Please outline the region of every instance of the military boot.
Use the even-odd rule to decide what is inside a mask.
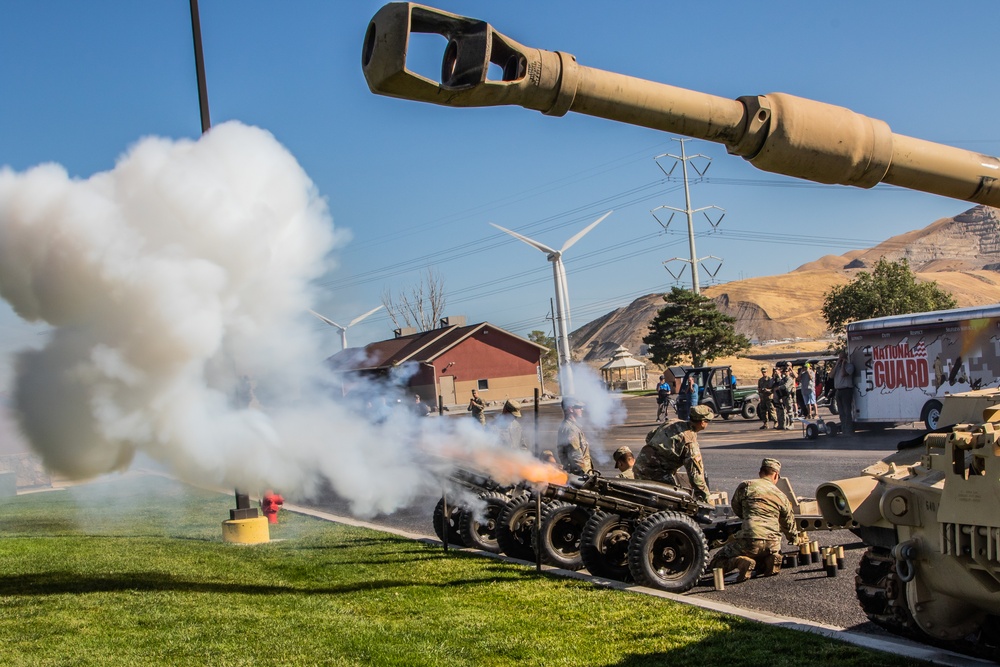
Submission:
[[[736,583],[746,582],[750,577],[756,565],[755,559],[745,556],[738,556],[734,559],[736,568],[738,571],[738,575],[736,579]]]

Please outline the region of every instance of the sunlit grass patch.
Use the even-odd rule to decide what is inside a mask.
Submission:
[[[824,663],[843,665],[904,665],[912,662],[812,636],[632,593],[600,588],[585,582],[538,574],[532,569],[438,548],[379,532],[326,522],[284,511],[268,545],[244,546],[222,543],[220,530],[234,499],[157,478],[144,478],[138,486],[127,480],[0,501],[0,636],[5,637],[0,664],[48,665],[259,664],[304,665],[620,665],[688,664],[793,665]]]

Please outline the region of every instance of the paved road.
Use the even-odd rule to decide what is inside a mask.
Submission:
[[[711,489],[732,492],[741,480],[755,476],[762,458],[770,456],[782,460],[782,475],[789,478],[797,495],[811,498],[820,482],[855,476],[866,466],[894,451],[898,442],[919,435],[919,429],[902,427],[879,432],[861,432],[853,436],[821,436],[815,440],[807,440],[800,429],[787,431],[759,430],[760,422],[735,417],[729,420],[715,419],[699,437]],[[812,534],[823,545],[844,544],[847,556],[846,568],[830,579],[819,564],[783,571],[779,577],[756,579],[737,585],[727,585],[724,591],[714,591],[709,580],[689,593],[742,607],[801,618],[878,635],[882,631],[868,621],[858,606],[854,591],[854,570],[863,551],[863,545],[848,531]],[[601,432],[588,432],[594,454],[603,473],[615,474],[610,454],[621,445],[628,445],[637,453],[643,444],[646,433],[655,427],[655,397],[624,397],[627,414],[626,422]],[[376,523],[432,536],[431,513],[438,498],[426,497],[393,514],[375,519]],[[540,448],[553,448],[562,413],[557,404],[541,406],[537,421],[533,412],[526,410],[522,424],[529,440],[534,440],[536,432]],[[346,513],[345,505],[334,499],[326,499],[315,506],[324,511]],[[824,407],[820,416],[829,416]]]

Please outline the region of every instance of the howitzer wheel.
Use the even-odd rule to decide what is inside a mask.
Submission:
[[[540,553],[544,563],[570,570],[580,570],[583,566],[581,555],[581,535],[590,515],[589,511],[567,502],[552,502],[543,508],[540,529],[537,533],[541,540],[540,546],[535,539],[536,532],[532,530],[532,545],[536,554]]]
[[[442,521],[444,514],[444,497],[438,501],[433,513],[433,524],[435,533],[443,543],[445,540],[445,530],[443,523],[447,523],[447,543],[464,547],[466,545],[459,531],[459,525],[464,510],[456,504],[448,503],[448,517],[444,522]]]
[[[509,499],[506,495],[494,491],[482,492],[479,497],[485,504],[484,509],[480,512],[468,510],[462,512],[459,524],[459,535],[467,546],[493,553],[500,553],[500,548],[497,542],[497,527],[500,515],[506,506]]]
[[[584,566],[592,575],[622,581],[629,581],[631,577],[628,564],[628,552],[631,535],[631,521],[624,519],[619,515],[597,510],[591,516],[584,528],[581,538],[580,553]]]
[[[527,495],[520,495],[510,499],[500,514],[497,526],[497,541],[501,552],[512,558],[531,561],[535,561],[535,553],[532,547],[532,539],[536,518],[534,499]]]
[[[676,593],[682,593],[692,588],[698,581],[707,565],[709,549],[704,534],[695,522],[685,515],[665,510],[646,518],[636,526],[629,544],[629,571],[637,583]]]

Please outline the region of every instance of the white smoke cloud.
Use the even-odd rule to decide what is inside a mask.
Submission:
[[[353,384],[346,400],[322,363],[321,337],[308,310],[315,300],[310,283],[330,269],[330,253],[347,235],[334,230],[325,202],[294,158],[266,131],[232,122],[217,126],[197,141],[147,138],[135,144],[111,171],[82,180],[70,179],[62,167],[50,163],[19,173],[0,168],[0,294],[22,319],[52,327],[45,344],[17,353],[12,400],[19,425],[50,470],[80,480],[127,468],[138,451],[162,463],[183,480],[251,491],[274,487],[288,498],[307,497],[328,485],[361,515],[390,512],[440,484],[453,459],[472,461],[469,452],[496,448],[495,436],[470,421],[417,418],[405,407],[412,397],[398,386]],[[252,395],[261,408],[247,407]]]
[[[315,487],[320,471],[333,475],[336,488],[349,478],[378,479],[367,467],[378,464],[392,473],[391,453],[370,462],[356,453],[366,435],[361,420],[320,393],[322,352],[305,312],[313,303],[309,283],[329,269],[329,254],[338,240],[324,202],[294,158],[264,130],[226,122],[195,142],[148,138],[137,143],[111,171],[73,181],[59,165],[43,165],[22,173],[0,169],[0,294],[23,319],[53,326],[45,346],[18,354],[13,398],[21,427],[51,470],[79,479],[126,467],[138,448],[189,480],[252,489],[273,485],[306,490]],[[266,411],[251,410],[233,401],[243,375],[255,377]],[[377,495],[377,485],[364,490]]]

